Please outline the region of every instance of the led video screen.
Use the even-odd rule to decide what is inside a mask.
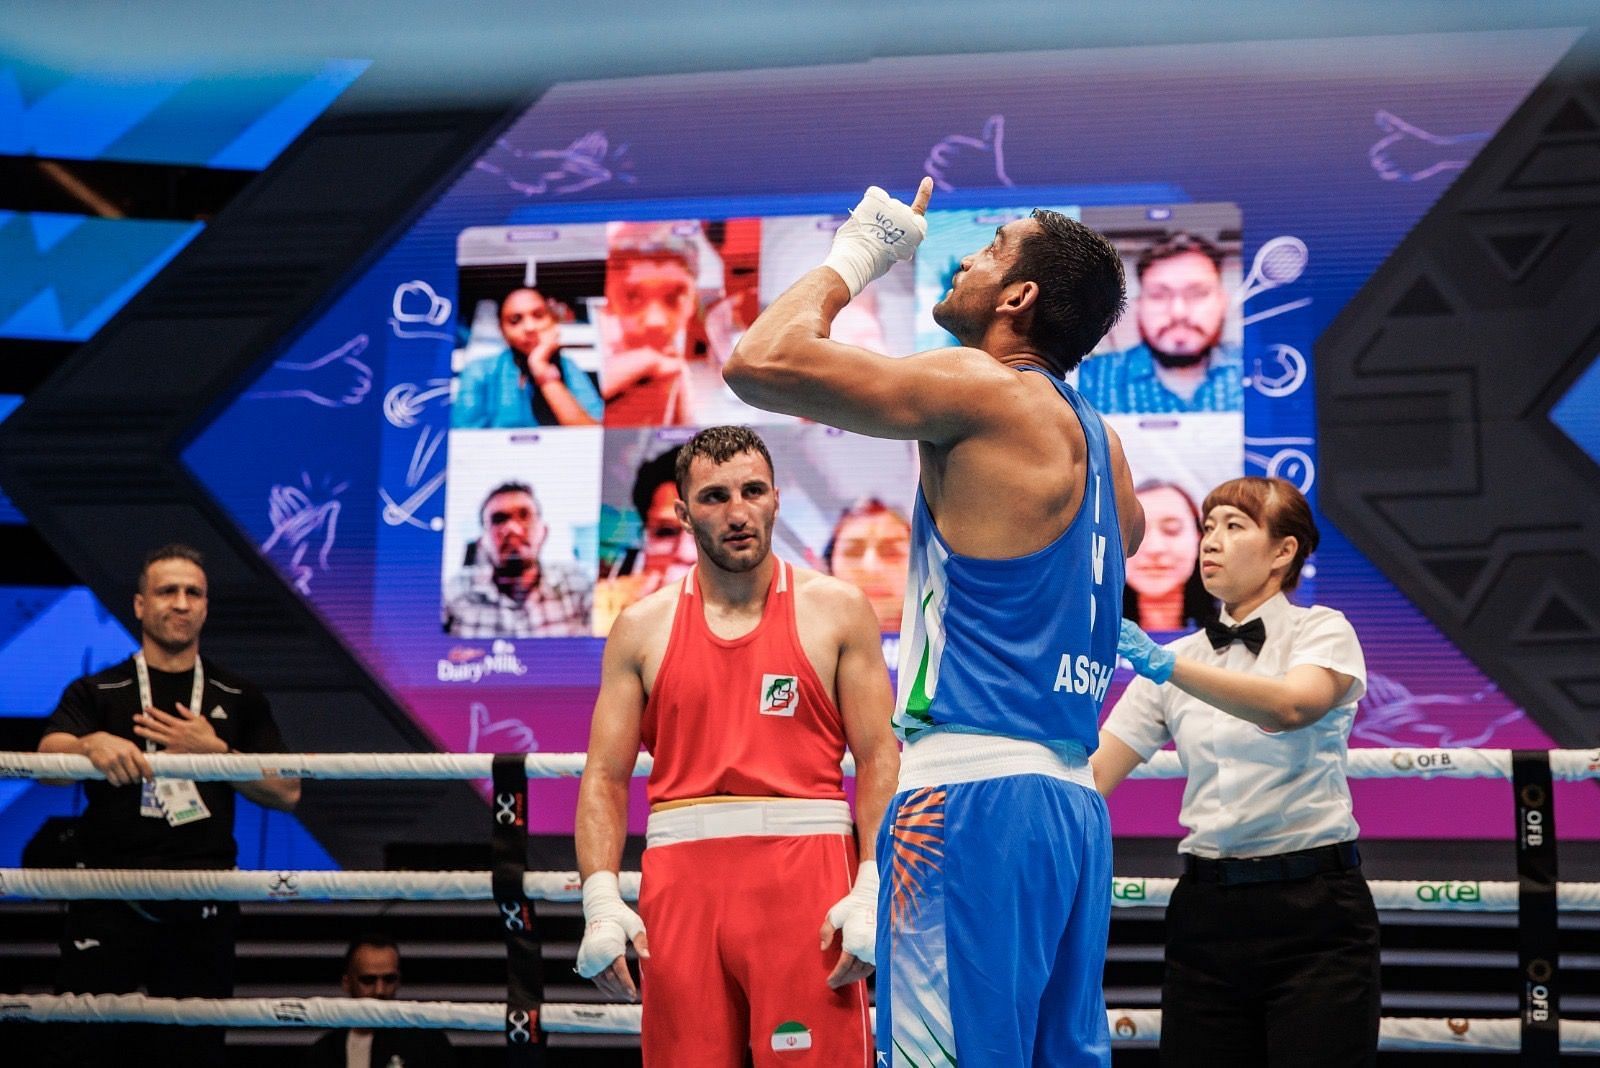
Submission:
[[[1146,545],[1130,563],[1125,612],[1158,633],[1192,629],[1196,617],[1194,507],[1212,485],[1240,473],[1282,475],[1317,497],[1317,448],[1311,384],[1315,338],[1576,37],[1565,30],[879,60],[839,67],[718,73],[558,85],[529,107],[301,330],[188,447],[184,458],[273,562],[445,750],[583,749],[605,633],[625,605],[681,575],[693,550],[670,521],[672,451],[701,425],[749,422],[772,444],[782,502],[775,550],[790,560],[855,581],[874,603],[893,664],[916,451],[746,408],[721,384],[720,366],[759,311],[825,255],[833,228],[869,183],[907,196],[923,173],[936,178],[928,238],[915,261],[874,284],[839,317],[835,335],[895,356],[948,342],[929,315],[956,263],[1005,221],[1039,205],[1070,213],[1113,239],[1129,272],[1130,309],[1075,378],[1121,434],[1151,526]],[[1550,739],[1326,521],[1297,598],[1344,611],[1362,638],[1371,677],[1350,744],[1545,747]],[[1446,811],[1429,784],[1399,780],[1355,784],[1364,835],[1405,837],[1468,835],[1504,821],[1503,784],[1456,784]],[[1119,834],[1175,834],[1179,783],[1129,783],[1112,803]],[[571,833],[571,788],[555,784],[534,829]],[[1563,811],[1563,835],[1600,837],[1600,815],[1591,804]]]

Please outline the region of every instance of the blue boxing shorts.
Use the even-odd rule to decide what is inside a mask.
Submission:
[[[1081,749],[979,735],[934,732],[906,746],[898,792],[887,809],[877,843],[880,883],[877,971],[876,1064],[908,1068],[1015,1068],[1019,1066],[1110,1066],[1110,1041],[1102,986],[1111,899],[1111,839],[1108,814]]]

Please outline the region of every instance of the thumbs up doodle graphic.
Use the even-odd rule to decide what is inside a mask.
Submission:
[[[327,409],[358,406],[371,390],[373,375],[371,367],[359,357],[369,346],[369,336],[363,333],[357,335],[338,347],[312,360],[278,360],[247,397],[253,400],[303,400]]]
[[[1420,182],[1441,173],[1463,169],[1475,153],[1475,146],[1488,140],[1489,133],[1481,131],[1450,135],[1438,135],[1415,125],[1386,110],[1375,112],[1374,121],[1384,135],[1368,149],[1369,162],[1381,178],[1387,181]]]
[[[1014,185],[1005,168],[1004,149],[1004,115],[995,114],[986,119],[980,136],[954,134],[944,137],[932,147],[924,164],[924,171],[932,177],[937,188],[944,191],[952,191],[961,186],[977,187],[998,184],[1009,187]]]

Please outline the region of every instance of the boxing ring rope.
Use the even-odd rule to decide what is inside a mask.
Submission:
[[[331,901],[493,901],[490,873],[479,872],[76,869],[30,869],[0,868],[0,897],[46,900],[190,900],[251,902],[308,900]],[[1516,912],[1519,886],[1515,881],[1439,880],[1435,881],[1367,880],[1377,909],[1413,911]],[[1114,877],[1111,898],[1117,907],[1165,907],[1178,880],[1169,878]],[[582,885],[577,872],[527,872],[523,880],[524,893],[531,901],[580,902]],[[1600,912],[1600,882],[1563,882],[1558,885],[1559,909],[1564,912]],[[623,899],[636,902],[640,883],[639,872],[622,872],[620,878]]]
[[[310,997],[207,999],[167,999],[130,995],[0,995],[0,1021],[175,1024],[204,1026],[341,1028],[426,1027],[481,1031],[501,1031],[506,1015],[505,1003],[461,1003]],[[1447,1049],[1515,1052],[1521,1043],[1517,1019],[1420,1018],[1385,1017],[1380,1021],[1380,1050],[1437,1051]],[[540,1008],[538,1026],[547,1033],[588,1034],[639,1034],[641,1015],[639,1006],[547,1003]],[[1108,1026],[1115,1041],[1152,1044],[1160,1038],[1160,1009],[1107,1009]],[[1560,1045],[1563,1053],[1600,1053],[1600,1022],[1564,1020],[1560,1024]]]
[[[530,1027],[544,1033],[638,1034],[641,1010],[635,1005],[542,1003],[535,1014],[508,1011],[506,1003],[449,1003],[338,998],[166,999],[136,995],[0,995],[0,1021],[153,1023],[241,1027],[429,1027],[508,1032],[508,1042],[528,1041]],[[497,896],[491,872],[0,869],[0,898],[273,901],[340,900],[493,901]],[[314,779],[461,780],[491,778],[497,758],[490,754],[151,754],[146,758],[156,776],[203,781],[248,781],[277,777]],[[1348,759],[1348,778],[1514,779],[1511,749],[1351,749]],[[1427,1051],[1458,1049],[1514,1051],[1522,1047],[1522,1021],[1516,1019],[1386,1018],[1381,1020],[1380,1049]],[[1518,911],[1519,882],[1368,880],[1377,908],[1386,910],[1492,912]],[[0,779],[73,780],[104,779],[85,756],[0,751]],[[1167,904],[1177,879],[1114,877],[1111,898],[1117,907],[1160,907]],[[576,872],[523,872],[520,887],[527,901],[581,901],[581,885]],[[1108,1026],[1117,1041],[1151,1044],[1159,1039],[1161,1014],[1155,1009],[1107,1009]],[[1550,782],[1600,779],[1600,750],[1549,750]],[[529,780],[581,776],[585,753],[527,754],[521,767]],[[1600,1021],[1559,1020],[1559,1042],[1562,1053],[1600,1053]],[[1564,912],[1600,912],[1600,883],[1563,882],[1556,885],[1557,907]],[[1181,778],[1186,774],[1173,751],[1162,751],[1132,774],[1140,778]],[[623,897],[637,900],[639,873],[621,873]],[[641,753],[633,775],[648,776],[652,759]]]
[[[490,778],[492,754],[339,753],[335,754],[156,754],[146,756],[155,775],[197,781],[250,781],[272,777],[295,777],[308,779],[463,780]],[[1348,751],[1347,777],[1354,779],[1383,778],[1511,778],[1511,749],[1354,748]],[[104,779],[85,756],[26,752],[0,752],[0,778],[71,780]],[[1560,782],[1600,778],[1600,749],[1562,750],[1549,750],[1552,777]],[[526,773],[529,780],[581,776],[585,753],[527,754]],[[1133,771],[1132,778],[1182,778],[1185,774],[1175,752],[1166,749]],[[634,777],[648,776],[652,758],[642,753],[634,769]],[[844,770],[853,774],[853,762],[847,757]]]

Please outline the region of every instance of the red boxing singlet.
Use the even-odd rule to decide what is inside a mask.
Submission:
[[[706,623],[695,570],[682,580],[670,638],[642,716],[642,740],[655,760],[646,791],[650,804],[718,795],[732,795],[844,800],[841,765],[846,743],[841,715],[808,659],[797,635],[793,566],[778,559],[762,619],[750,633],[731,641],[716,637]]]

